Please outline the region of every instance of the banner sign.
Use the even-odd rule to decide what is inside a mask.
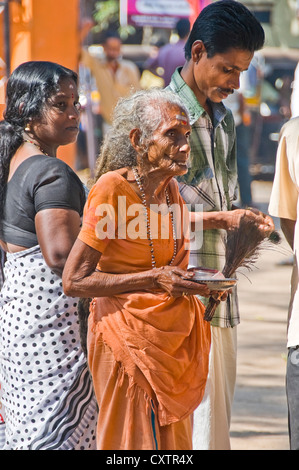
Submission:
[[[147,26],[173,29],[175,26],[179,18],[189,18],[192,14],[192,9],[188,0],[127,0],[121,3],[127,3],[127,23],[136,26]]]

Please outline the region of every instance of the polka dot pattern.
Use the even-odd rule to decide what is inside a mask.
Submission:
[[[77,312],[77,299],[67,298],[63,292],[61,280],[45,264],[38,246],[17,254],[9,255],[5,268],[6,280],[0,294],[0,381],[2,388],[2,400],[6,416],[6,440],[4,449],[29,449],[36,448],[49,449],[70,448],[86,450],[95,448],[96,408],[91,382],[83,353],[80,346]],[[71,412],[74,416],[72,429],[64,424],[70,417]],[[67,406],[77,397],[76,408]],[[78,389],[81,394],[78,398]]]

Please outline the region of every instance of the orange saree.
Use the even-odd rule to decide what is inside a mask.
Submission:
[[[192,432],[191,423],[192,413],[202,399],[207,378],[210,343],[210,326],[203,319],[204,307],[195,296],[174,298],[163,292],[138,291],[111,297],[98,297],[92,301],[89,320],[88,347],[89,364],[99,408],[99,416],[97,436],[98,449],[149,450],[155,449],[184,450],[192,448]],[[119,223],[120,213],[118,209],[119,196],[126,196],[126,227],[135,222],[128,209],[134,204],[140,204],[140,200],[125,179],[118,172],[110,172],[101,177],[90,193],[86,206],[82,229],[78,238],[102,253],[98,270],[111,273],[124,273],[151,269],[150,249],[146,236],[134,239],[130,237],[122,238],[118,236],[124,225]],[[153,240],[157,267],[169,264],[173,254],[172,230],[170,228],[170,239],[161,237]],[[115,237],[111,236],[112,223],[109,229],[110,236],[103,237],[99,231],[103,229],[103,218],[102,204],[107,204],[115,209],[113,221],[116,228]],[[177,254],[173,264],[187,269],[189,254],[185,247],[183,232],[177,242]],[[179,194],[176,182],[172,180],[168,188],[172,202],[182,207],[184,203]],[[165,219],[170,227],[171,223],[168,213]]]

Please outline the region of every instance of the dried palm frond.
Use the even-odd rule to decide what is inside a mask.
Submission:
[[[268,236],[261,232],[254,222],[250,223],[242,216],[239,227],[232,229],[228,231],[225,243],[225,254],[226,258],[225,265],[222,271],[225,278],[232,278],[236,276],[236,271],[241,267],[246,267],[249,271],[257,260],[261,250],[267,246],[269,246],[268,241],[272,244],[278,244],[280,241],[280,235],[275,230]],[[204,319],[207,321],[211,321],[216,309],[220,302],[221,293],[217,299],[211,296],[205,311]]]

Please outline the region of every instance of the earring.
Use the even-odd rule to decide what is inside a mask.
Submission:
[[[30,132],[30,127],[28,123],[24,129],[26,132]]]

